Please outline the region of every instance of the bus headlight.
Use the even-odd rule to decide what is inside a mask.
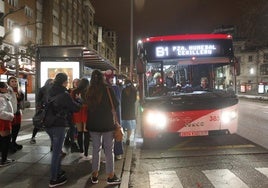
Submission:
[[[225,124],[229,123],[231,121],[236,118],[237,118],[237,111],[233,110],[229,110],[231,111],[223,111],[221,115],[221,122]]]
[[[161,112],[157,111],[148,111],[146,114],[146,115],[145,119],[147,124],[150,125],[156,126],[155,127],[155,128],[160,129],[164,129],[166,127],[167,123],[167,118],[165,114]]]

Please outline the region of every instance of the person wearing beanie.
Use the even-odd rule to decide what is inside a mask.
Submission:
[[[1,156],[0,167],[6,166],[11,164],[16,160],[8,159],[7,158],[8,153],[11,137],[12,121],[14,117],[14,114],[12,105],[10,99],[11,98],[9,94],[8,96],[8,87],[6,83],[2,82],[0,82],[0,140]]]
[[[65,172],[61,169],[61,155],[65,134],[65,129],[69,126],[71,122],[70,118],[74,112],[79,112],[81,105],[81,100],[79,96],[74,99],[72,98],[67,90],[68,78],[67,74],[63,73],[58,73],[55,77],[52,85],[48,91],[48,99],[52,104],[48,108],[48,110],[46,118],[48,125],[45,129],[51,140],[52,144],[52,148],[51,173],[49,187],[55,187],[66,183],[67,179],[65,176]]]
[[[113,88],[115,95],[119,103],[118,107],[116,108],[117,118],[120,125],[121,123],[121,91],[120,87],[115,84],[114,83],[114,75],[112,70],[106,70],[104,74],[104,77],[106,82],[109,86]],[[114,150],[115,158],[118,160],[122,159],[123,149],[123,143],[122,141],[120,142],[115,141],[114,144]]]

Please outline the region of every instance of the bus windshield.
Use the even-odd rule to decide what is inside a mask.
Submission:
[[[234,91],[234,84],[232,71],[232,67],[227,64],[210,64],[188,65],[175,65],[171,61],[167,62],[160,62],[146,63],[146,78],[145,84],[146,88],[145,93],[146,97],[178,95],[188,93],[192,93],[211,92],[216,90],[229,91]]]

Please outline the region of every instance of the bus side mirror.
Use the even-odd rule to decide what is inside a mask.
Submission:
[[[145,65],[141,58],[137,58],[135,64],[136,62],[136,68],[137,74],[144,74],[146,71]]]

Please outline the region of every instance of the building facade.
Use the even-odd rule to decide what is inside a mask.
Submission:
[[[106,29],[102,29],[101,37],[102,41],[99,42],[98,39],[100,34],[98,28],[101,27],[94,24],[94,20],[95,10],[89,0],[4,0],[0,2],[0,15],[4,16],[2,24],[0,21],[0,36],[6,36],[0,46],[2,50],[6,48],[10,49],[10,54],[15,54],[15,46],[11,35],[6,35],[6,34],[11,32],[15,25],[19,25],[22,31],[22,39],[19,44],[19,50],[24,53],[27,48],[26,44],[43,45],[82,45],[90,49],[97,51],[99,55],[106,59],[116,66],[116,50],[117,46],[116,39],[116,32]],[[19,76],[27,81],[27,88],[28,92],[33,92],[34,84],[34,80],[35,62],[26,58],[19,58]],[[14,74],[15,68],[15,58],[12,58],[11,61],[5,64],[10,72],[1,73],[1,80],[6,80],[8,74]],[[27,71],[22,71],[27,69]]]
[[[237,90],[239,93],[252,94],[267,94],[268,96],[268,47],[263,46],[259,47],[253,46],[255,47],[249,46],[247,46],[246,40],[238,40],[234,42],[234,52],[237,59],[240,64],[240,74],[237,78],[237,86],[238,86]]]

